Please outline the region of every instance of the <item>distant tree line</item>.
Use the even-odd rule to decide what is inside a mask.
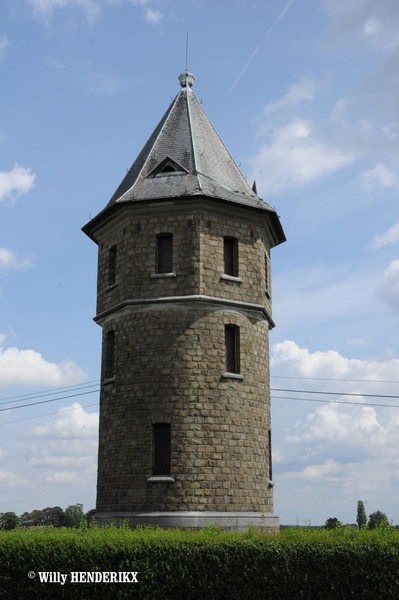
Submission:
[[[40,510],[34,510],[31,512],[25,512],[19,516],[12,512],[0,512],[0,529],[7,530],[11,530],[20,527],[24,527],[28,528],[33,527],[47,526],[62,527],[79,527],[82,520],[85,520],[87,515],[83,512],[83,504],[77,504],[68,506],[64,511],[60,506],[50,507]]]
[[[376,511],[370,514],[367,520],[367,517],[363,501],[359,500],[357,506],[357,513],[356,522],[359,529],[364,529],[368,526],[368,529],[374,529],[380,527],[391,527],[389,522],[386,514],[380,511]],[[343,523],[339,521],[336,517],[327,519],[325,523],[325,529],[332,529],[343,526]]]

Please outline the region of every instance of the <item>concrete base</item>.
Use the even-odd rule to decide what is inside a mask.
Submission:
[[[118,524],[123,520],[128,520],[130,527],[145,525],[159,526],[162,528],[190,528],[194,529],[201,528],[211,525],[216,525],[228,530],[245,531],[251,526],[264,530],[271,533],[277,533],[279,530],[279,517],[273,514],[256,512],[216,512],[194,511],[167,511],[163,512],[95,512],[93,516],[99,525],[104,525],[112,523]]]

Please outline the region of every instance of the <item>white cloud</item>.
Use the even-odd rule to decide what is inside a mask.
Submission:
[[[159,11],[151,8],[147,8],[145,11],[145,18],[150,24],[155,25],[159,23],[162,19],[163,18],[163,14]]]
[[[366,337],[362,338],[348,338],[346,339],[346,343],[349,345],[366,345],[369,343],[369,339]]]
[[[75,468],[85,466],[92,461],[90,456],[76,456],[76,454],[69,456],[50,455],[49,449],[47,447],[35,456],[29,455],[29,466],[42,467],[73,467]]]
[[[82,406],[78,402],[74,402],[70,408],[77,410],[68,410],[67,406],[60,409],[58,414],[54,419],[43,426],[39,426],[35,427],[31,430],[31,434],[38,437],[72,439],[81,439],[87,441],[91,438],[96,440],[98,433],[98,423],[99,417],[98,413],[89,413],[85,412]]]
[[[86,484],[95,478],[98,444],[98,433],[99,413],[87,413],[80,403],[74,402],[71,406],[60,408],[57,415],[43,425],[33,427],[26,436],[32,438],[39,438],[39,443],[32,443],[26,459],[26,466],[40,471],[39,480],[43,484],[69,483],[75,485]]]
[[[333,174],[336,170],[353,162],[354,156],[352,152],[342,150],[319,139],[312,129],[311,124],[307,121],[297,118],[286,126],[276,130],[272,134],[272,142],[269,146],[262,144],[256,156],[249,160],[252,170],[251,177],[258,181],[258,188],[265,194],[276,193],[296,187],[301,187],[319,180],[326,176]]]
[[[0,202],[4,201],[8,199],[12,202],[17,198],[24,194],[28,193],[33,188],[36,175],[32,171],[30,168],[23,168],[16,162],[12,170],[8,172],[0,171]]]
[[[378,361],[374,359],[349,359],[341,355],[335,350],[309,352],[308,348],[301,348],[293,341],[287,340],[273,345],[271,353],[271,367],[275,373],[283,373],[287,375],[313,377],[357,379],[366,381],[371,379],[384,380],[397,380],[399,371],[399,359],[391,358],[385,361]]]
[[[375,0],[324,0],[324,4],[328,14],[331,18],[333,30],[335,34],[345,34],[353,32],[357,33],[359,37],[367,42],[389,49],[395,47],[399,41],[399,6],[396,0],[380,0],[376,3]]]
[[[32,7],[36,15],[48,21],[52,16],[56,9],[76,7],[83,11],[90,22],[97,17],[101,12],[101,7],[102,1],[94,0],[27,0],[28,4]]]
[[[334,477],[330,474],[340,472],[341,468],[334,460],[330,459],[323,464],[318,464],[310,465],[303,469],[303,471],[296,473],[296,477],[306,479],[321,481],[339,481],[338,477]]]
[[[48,22],[52,17],[54,13],[57,9],[77,9],[81,10],[89,21],[91,22],[100,16],[104,8],[108,6],[112,6],[124,1],[130,4],[140,6],[144,8],[144,17],[150,24],[158,24],[163,17],[162,13],[148,6],[152,0],[118,0],[91,0],[27,0],[27,2],[33,9],[36,15]]]
[[[396,173],[379,163],[374,168],[367,171],[361,175],[361,184],[364,189],[369,190],[373,189],[377,184],[379,184],[384,187],[393,187],[397,181],[397,177]]]
[[[272,373],[297,378],[294,384],[277,386],[294,388],[303,392],[295,394],[296,398],[324,401],[314,404],[315,408],[308,412],[309,403],[304,401],[277,401],[279,396],[292,396],[294,392],[273,392],[274,413],[280,404],[287,403],[282,417],[284,421],[282,433],[274,448],[280,458],[274,469],[277,494],[280,482],[284,482],[284,493],[281,499],[283,504],[288,504],[284,494],[294,495],[300,507],[308,496],[312,496],[313,510],[319,503],[326,504],[326,494],[330,505],[334,500],[340,503],[355,502],[354,497],[366,499],[377,498],[390,493],[392,475],[399,472],[399,450],[397,442],[399,434],[399,416],[396,408],[378,408],[378,404],[397,404],[396,399],[368,397],[364,394],[396,394],[397,384],[387,382],[398,380],[399,359],[378,360],[372,359],[349,359],[332,350],[311,352],[306,348],[300,348],[294,341],[286,341],[272,347],[271,358]],[[338,393],[334,396],[313,393],[321,390]],[[292,415],[291,423],[288,415]]]
[[[287,93],[279,100],[275,102],[267,104],[264,108],[264,113],[267,114],[294,106],[303,100],[312,101],[318,85],[316,81],[303,76],[299,82],[291,85]]]
[[[31,259],[19,257],[16,253],[9,249],[0,246],[0,274],[4,274],[12,270],[24,270],[32,267]],[[2,341],[0,336],[0,342]]]
[[[49,483],[53,483],[57,484],[62,483],[74,483],[78,482],[79,478],[76,472],[66,471],[59,472],[47,473],[41,478]]]
[[[5,470],[0,470],[0,481],[5,482],[11,482],[16,480],[17,478],[17,476],[13,473],[9,471]]]
[[[378,249],[388,244],[393,243],[399,241],[399,220],[395,225],[388,230],[385,234],[375,236],[370,244],[373,249]]]
[[[366,406],[351,408],[337,404],[318,407],[315,411],[307,415],[306,420],[297,422],[292,433],[285,435],[285,441],[289,443],[301,443],[314,444],[318,443],[323,445],[348,443],[358,445],[363,444],[363,446],[377,441],[381,444],[380,436],[384,434],[384,429],[378,422],[375,408]],[[374,438],[370,437],[373,432]]]
[[[5,52],[10,43],[10,42],[7,36],[3,35],[1,36],[0,37],[0,62],[3,62],[5,59]]]
[[[399,313],[399,260],[393,260],[385,271],[377,287],[376,292],[380,299],[390,306],[394,311]]]
[[[25,350],[21,350],[15,347],[10,347],[4,350],[1,344],[0,348],[0,386],[4,387],[12,385],[45,386],[59,387],[81,383],[87,379],[87,372],[80,367],[72,360],[66,360],[58,364],[49,362],[43,358],[39,352],[29,349]],[[0,336],[0,344],[4,342],[5,336]]]
[[[336,102],[332,111],[330,118],[332,122],[343,124],[345,123],[345,118],[349,103],[349,98],[342,98]]]
[[[391,141],[397,139],[399,136],[399,123],[395,122],[390,125],[384,126],[383,126],[382,130],[387,139]]]

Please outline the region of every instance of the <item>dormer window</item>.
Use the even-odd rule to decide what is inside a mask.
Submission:
[[[181,165],[172,159],[168,157],[166,157],[149,173],[148,178],[153,178],[164,177],[172,175],[185,175],[189,172]]]

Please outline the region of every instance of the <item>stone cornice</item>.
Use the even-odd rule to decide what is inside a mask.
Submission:
[[[95,316],[94,321],[102,325],[109,316],[122,311],[135,312],[153,310],[159,310],[168,306],[179,304],[189,309],[205,308],[209,310],[233,310],[258,320],[266,320],[269,325],[269,329],[275,328],[275,324],[271,316],[265,307],[262,304],[239,301],[200,294],[196,295],[171,296],[161,297],[155,297],[135,299],[127,299],[111,307]]]

